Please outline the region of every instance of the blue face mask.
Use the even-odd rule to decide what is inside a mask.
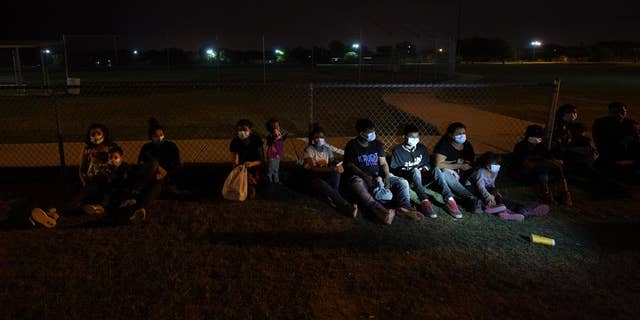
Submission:
[[[466,134],[459,134],[454,137],[455,142],[459,143],[460,144],[464,144],[466,141]]]
[[[376,140],[376,135],[375,131],[373,132],[372,132],[366,135],[367,136],[362,138],[367,138],[365,139],[369,142],[373,142],[372,141]]]
[[[490,171],[495,174],[499,172],[501,167],[499,164],[491,164],[490,167]]]

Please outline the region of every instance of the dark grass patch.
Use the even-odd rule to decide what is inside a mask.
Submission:
[[[333,209],[309,196],[285,187],[244,203],[226,202],[218,197],[221,178],[206,184],[210,187],[195,201],[163,200],[150,208],[150,222],[144,225],[90,228],[82,225],[92,218],[68,215],[55,230],[11,228],[0,231],[0,303],[3,307],[3,315],[9,318],[85,318],[89,315],[100,318],[369,318],[542,318],[634,318],[638,316],[640,245],[636,232],[639,220],[637,192],[629,199],[593,202],[585,191],[574,190],[576,208],[556,208],[549,216],[528,219],[523,223],[504,222],[492,216],[467,214],[463,220],[457,221],[442,213],[438,219],[419,224],[398,217],[392,226],[382,226],[366,218],[354,220],[339,215]],[[529,188],[505,183],[504,194],[522,200],[534,200]],[[525,239],[532,232],[556,238],[556,248],[532,244]],[[3,199],[20,193],[17,187],[2,192]],[[206,174],[225,175],[221,169],[209,168]]]

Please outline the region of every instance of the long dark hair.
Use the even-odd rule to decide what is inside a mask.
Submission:
[[[103,133],[104,141],[103,139],[103,144],[107,145],[112,143],[112,140],[109,129],[104,124],[100,123],[92,123],[88,128],[86,132],[85,141],[86,147],[93,146],[93,144],[91,141],[91,131],[94,129],[100,129]]]
[[[467,129],[466,128],[466,127],[463,123],[459,122],[455,122],[450,124],[447,128],[446,132],[441,137],[438,143],[439,144],[453,141],[452,135],[453,135],[455,131],[461,128]]]

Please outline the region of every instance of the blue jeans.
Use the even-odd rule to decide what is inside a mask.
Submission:
[[[351,176],[349,188],[353,193],[359,203],[370,209],[384,209],[384,206],[374,198],[370,191],[371,187],[361,178],[357,176]],[[393,175],[389,177],[390,189],[394,197],[393,202],[398,206],[406,208],[410,207],[409,183],[404,179]]]
[[[412,189],[417,194],[417,198],[421,201],[429,198],[425,190],[424,186],[431,184],[433,184],[432,188],[440,192],[445,202],[448,198],[453,197],[453,193],[444,179],[442,171],[437,168],[433,168],[428,171],[423,173],[420,169],[414,168],[413,170],[402,172],[402,177],[408,180]]]
[[[271,159],[267,160],[267,164],[268,168],[267,173],[268,182],[279,183],[279,169],[280,159],[278,158],[274,158],[276,159]]]
[[[475,198],[471,192],[452,174],[448,171],[437,168],[432,169],[440,171],[443,180],[453,194],[461,198],[469,199],[473,199]]]

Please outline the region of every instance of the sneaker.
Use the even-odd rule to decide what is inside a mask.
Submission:
[[[433,208],[431,202],[427,199],[421,201],[421,208],[423,209],[423,213],[427,215],[431,218],[437,218],[437,215]]]
[[[562,197],[562,203],[565,205],[569,207],[571,207],[573,206],[572,199],[571,195],[569,191],[568,191],[564,193]]]
[[[139,208],[141,209],[137,209],[130,218],[130,222],[133,224],[135,224],[143,221],[146,220],[146,210],[143,208]]]
[[[100,205],[95,205],[87,204],[82,207],[82,208],[85,213],[93,215],[101,215],[105,213],[104,207]]]
[[[45,211],[39,208],[34,208],[31,213],[29,220],[32,225],[35,226],[38,224],[42,225],[47,228],[52,228],[56,226],[56,220],[52,218],[48,215],[45,212]]]
[[[517,221],[519,222],[524,221],[525,217],[524,215],[516,213],[512,213],[508,211],[503,211],[498,214],[499,217],[504,220]]]
[[[396,210],[396,212],[398,212],[408,218],[417,222],[422,222],[425,218],[425,216],[421,213],[417,211],[410,208],[401,207]]]
[[[485,206],[483,210],[484,213],[489,214],[494,214],[502,212],[507,210],[507,208],[503,205],[497,205],[493,206]]]
[[[526,209],[521,212],[523,215],[528,216],[544,216],[548,214],[550,210],[549,206],[545,204],[542,204],[538,205],[534,206],[536,207]]]
[[[445,205],[445,210],[456,219],[461,219],[463,216],[457,205],[456,201],[453,199],[448,199]]]

